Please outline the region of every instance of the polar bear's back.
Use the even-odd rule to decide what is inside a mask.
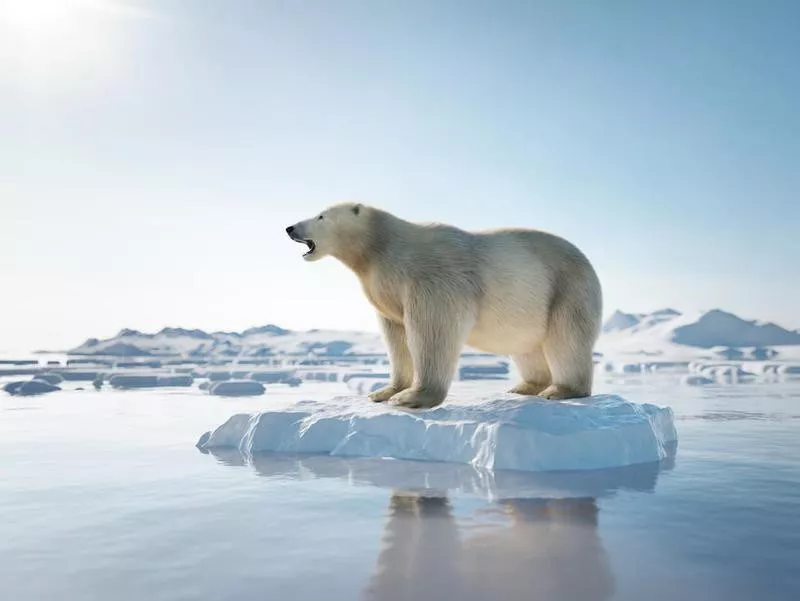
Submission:
[[[550,233],[529,229],[506,229],[478,232],[466,231],[450,225],[410,223],[385,212],[374,212],[372,230],[373,239],[371,268],[361,280],[366,294],[383,315],[402,322],[404,311],[402,304],[411,287],[415,288],[413,295],[429,297],[434,294],[463,303],[465,313],[474,311],[475,322],[468,339],[469,345],[480,350],[505,354],[524,354],[541,345],[556,314],[563,321],[580,324],[582,338],[594,340],[599,332],[601,316],[601,295],[599,281],[589,261],[579,249],[568,241]],[[442,308],[446,303],[430,302],[430,311],[443,310],[442,320],[452,319],[452,308]]]
[[[538,287],[558,284],[560,280],[567,280],[589,286],[598,280],[591,264],[585,255],[572,243],[558,236],[546,232],[529,229],[504,229],[474,234],[479,255],[485,264],[483,276],[490,279],[495,275],[505,273],[513,273]]]
[[[517,346],[521,352],[536,346],[545,336],[552,312],[560,307],[575,312],[575,318],[586,321],[588,330],[599,329],[602,306],[600,283],[590,262],[578,248],[563,238],[542,231],[521,229],[506,229],[474,234],[483,290],[477,323],[469,344],[492,352]]]

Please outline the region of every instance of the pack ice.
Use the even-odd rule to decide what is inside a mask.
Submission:
[[[526,471],[583,470],[617,467],[660,461],[668,457],[668,447],[677,441],[672,409],[665,407],[631,402],[617,395],[600,395],[571,401],[550,401],[532,397],[506,395],[469,403],[450,401],[436,409],[412,413],[373,403],[363,397],[339,397],[326,401],[305,401],[263,412],[234,415],[216,429],[201,436],[197,444],[201,449],[236,449],[247,455],[260,452],[325,455],[337,457],[375,457],[468,464],[477,468]]]

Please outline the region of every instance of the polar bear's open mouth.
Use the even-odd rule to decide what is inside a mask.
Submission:
[[[288,228],[289,237],[295,242],[304,244],[308,247],[308,251],[302,256],[306,257],[310,256],[315,250],[316,246],[313,240],[301,237],[296,234],[294,226],[293,228]]]
[[[297,242],[306,244],[309,250],[303,255],[304,257],[309,256],[315,251],[316,246],[313,240],[307,239],[296,239]]]

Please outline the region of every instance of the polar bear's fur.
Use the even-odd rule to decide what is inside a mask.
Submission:
[[[388,349],[392,372],[388,386],[369,395],[375,401],[411,408],[435,407],[445,400],[464,344],[486,352],[511,356],[524,380],[510,392],[553,399],[590,396],[593,372],[592,349],[600,331],[602,299],[599,280],[589,261],[575,246],[558,236],[530,229],[505,229],[472,233],[448,225],[411,223],[377,208],[349,203],[334,206],[286,229],[292,239],[309,245],[304,259],[314,261],[326,256],[336,257],[356,273],[368,298],[377,311]]]

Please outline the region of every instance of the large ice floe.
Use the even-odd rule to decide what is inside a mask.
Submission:
[[[325,402],[305,401],[263,412],[234,415],[216,429],[201,436],[197,444],[202,450],[233,449],[246,456],[264,452],[341,457],[377,457],[472,465],[475,469],[532,471],[587,470],[627,466],[661,461],[668,457],[677,440],[672,411],[669,407],[634,403],[615,395],[601,395],[569,401],[550,401],[537,398],[503,395],[478,402],[464,403],[449,401],[437,409],[412,413],[373,403],[362,397],[338,397]]]

